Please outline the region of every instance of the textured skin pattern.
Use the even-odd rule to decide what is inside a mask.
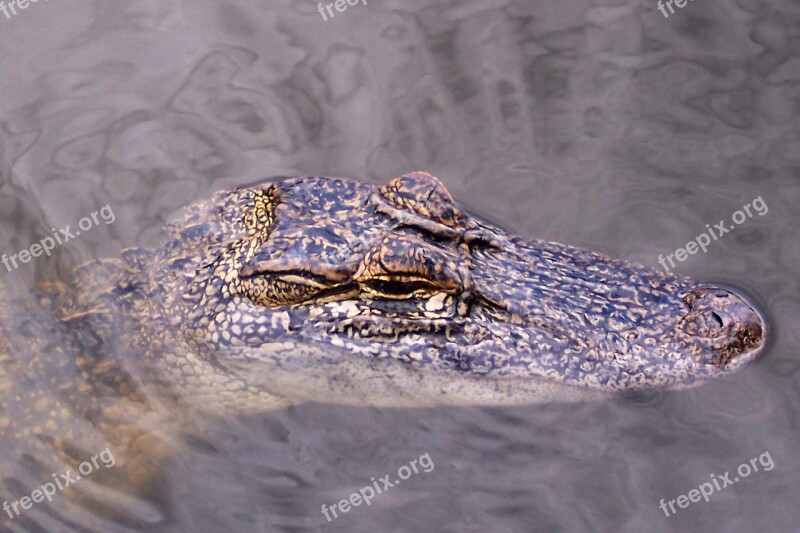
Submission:
[[[11,463],[4,465],[0,496],[20,495],[109,445],[120,463],[113,473],[132,485],[146,485],[151,462],[160,445],[159,431],[189,423],[193,410],[267,410],[304,400],[388,406],[450,404],[513,404],[600,397],[612,391],[689,386],[740,367],[758,355],[765,336],[761,319],[746,301],[729,292],[564,245],[521,239],[465,214],[435,177],[417,171],[379,187],[343,179],[302,177],[224,192],[186,209],[183,220],[167,227],[170,238],[157,250],[126,249],[120,261],[98,261],[78,269],[70,286],[42,287],[35,302],[0,298],[0,434]],[[78,490],[71,497],[46,507],[48,514],[81,499]]]
[[[421,171],[397,178],[381,188],[346,180],[323,178],[288,179],[266,189],[240,190],[236,201],[244,215],[222,223],[229,245],[209,250],[205,272],[192,275],[183,304],[189,315],[184,331],[194,330],[192,344],[197,353],[214,354],[220,364],[240,360],[246,366],[275,356],[264,348],[264,340],[337,347],[378,359],[389,358],[457,380],[460,372],[494,379],[544,377],[559,383],[606,390],[688,385],[740,366],[759,352],[764,334],[761,319],[748,303],[730,292],[563,245],[522,240],[467,216],[456,206],[439,180]],[[488,393],[483,400],[495,403]]]

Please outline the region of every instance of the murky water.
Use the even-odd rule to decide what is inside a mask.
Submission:
[[[63,278],[70,267],[92,257],[118,257],[120,247],[158,243],[161,225],[181,206],[223,188],[275,175],[347,175],[378,183],[410,170],[424,169],[441,178],[456,198],[523,235],[569,243],[659,268],[658,260],[760,196],[768,207],[675,268],[679,273],[745,288],[763,306],[771,322],[771,349],[759,364],[695,390],[607,402],[510,408],[448,408],[393,410],[310,405],[216,421],[200,434],[186,436],[190,446],[157,466],[150,498],[125,502],[126,520],[105,529],[163,531],[672,531],[798,531],[800,326],[800,216],[800,4],[793,0],[691,2],[665,18],[654,1],[423,2],[371,0],[324,19],[312,1],[100,0],[71,2],[52,0],[0,17],[0,203],[2,252],[13,253],[109,204],[117,217],[12,272],[0,269],[9,290],[24,294],[35,282]],[[427,453],[434,466],[328,523],[320,511]],[[767,452],[774,463],[667,518],[658,505],[690,490]],[[26,453],[0,442],[3,455]]]

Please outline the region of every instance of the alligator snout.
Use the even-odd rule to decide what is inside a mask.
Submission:
[[[698,288],[687,293],[683,298],[690,310],[677,327],[696,342],[709,349],[710,358],[709,362],[721,367],[727,365],[738,356],[760,346],[763,340],[764,327],[762,319],[756,310],[742,297],[726,289],[714,288]]]

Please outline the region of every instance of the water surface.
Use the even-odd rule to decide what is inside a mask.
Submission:
[[[93,257],[118,257],[120,247],[154,245],[177,208],[216,190],[274,175],[344,175],[379,183],[410,170],[424,169],[439,177],[457,199],[525,236],[566,242],[658,268],[658,255],[671,252],[759,196],[769,208],[676,267],[677,273],[744,288],[762,305],[771,325],[770,353],[745,371],[693,390],[598,403],[499,408],[371,409],[314,404],[215,421],[200,435],[188,435],[189,448],[162,464],[156,474],[160,492],[130,507],[127,529],[155,531],[681,531],[796,531],[798,526],[800,287],[799,207],[800,195],[800,6],[795,0],[691,2],[666,19],[652,1],[436,1],[371,0],[324,20],[313,1],[110,0],[54,1],[31,4],[10,19],[0,15],[0,245],[6,254],[31,246],[53,227],[64,227],[109,203],[117,218],[14,272],[0,271],[13,290],[25,293],[36,281],[63,279],[71,266]],[[435,466],[329,523],[319,511],[426,453]],[[658,506],[767,451],[775,468],[757,473],[668,518]]]

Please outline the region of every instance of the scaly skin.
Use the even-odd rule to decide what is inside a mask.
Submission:
[[[3,447],[1,497],[14,499],[108,446],[118,458],[114,482],[143,486],[172,429],[191,424],[197,411],[269,410],[305,400],[380,406],[422,406],[440,404],[518,404],[598,398],[617,391],[688,387],[744,366],[760,352],[765,334],[761,318],[747,302],[731,292],[560,244],[524,240],[463,213],[436,177],[416,171],[381,187],[335,178],[294,178],[216,194],[211,200],[187,207],[183,220],[165,228],[170,237],[156,250],[127,249],[120,261],[103,260],[80,268],[69,286],[41,287],[36,301],[11,299],[0,289],[0,435]],[[59,516],[82,497],[76,491],[53,504],[39,504],[20,519],[45,524],[47,512]],[[105,514],[98,512],[77,525],[101,524]]]

